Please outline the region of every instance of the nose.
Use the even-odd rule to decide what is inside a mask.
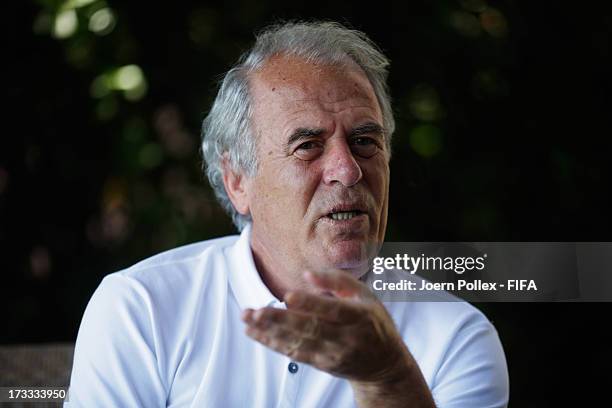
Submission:
[[[355,185],[362,179],[363,175],[360,165],[357,162],[346,140],[342,140],[328,141],[329,145],[325,152],[323,178],[324,184],[330,184],[338,182],[347,187]]]

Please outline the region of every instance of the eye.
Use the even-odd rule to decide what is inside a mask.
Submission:
[[[315,141],[307,141],[300,144],[295,150],[293,154],[297,157],[302,160],[307,160],[305,161],[313,160],[321,154],[323,150],[323,146],[319,142]]]
[[[354,154],[363,158],[369,158],[375,155],[379,151],[379,147],[378,142],[374,139],[370,137],[361,137],[356,137],[351,140],[350,143],[351,150]]]

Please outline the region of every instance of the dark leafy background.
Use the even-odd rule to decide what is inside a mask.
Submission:
[[[339,20],[368,33],[392,60],[390,82],[398,125],[395,136],[388,241],[610,241],[609,159],[610,153],[610,64],[612,20],[609,8],[589,2],[449,1],[420,1],[389,3],[245,1],[125,2],[97,0],[10,2],[4,12],[4,125],[0,141],[0,301],[4,317],[0,335],[0,343],[74,341],[87,300],[104,275],[171,247],[234,232],[200,172],[199,125],[213,98],[216,80],[251,42],[255,30],[280,18]],[[599,390],[609,384],[610,304],[477,304],[496,325],[506,350],[511,378],[511,406],[527,407],[586,405],[586,400],[599,401]]]

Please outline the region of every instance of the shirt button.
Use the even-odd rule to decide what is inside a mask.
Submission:
[[[293,374],[297,373],[299,366],[294,362],[290,362],[288,366],[288,371]]]

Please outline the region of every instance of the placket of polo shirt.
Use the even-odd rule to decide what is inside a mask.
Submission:
[[[280,393],[279,404],[279,408],[294,408],[298,406],[297,397],[302,376],[304,371],[301,363],[295,362],[287,357]]]
[[[303,364],[294,361],[289,358],[290,357],[282,356],[286,363],[282,365],[284,371],[279,392],[278,408],[294,408],[298,405],[296,400],[299,389],[300,381],[304,370]],[[271,307],[282,309],[286,309],[286,304],[283,302],[275,302]]]

